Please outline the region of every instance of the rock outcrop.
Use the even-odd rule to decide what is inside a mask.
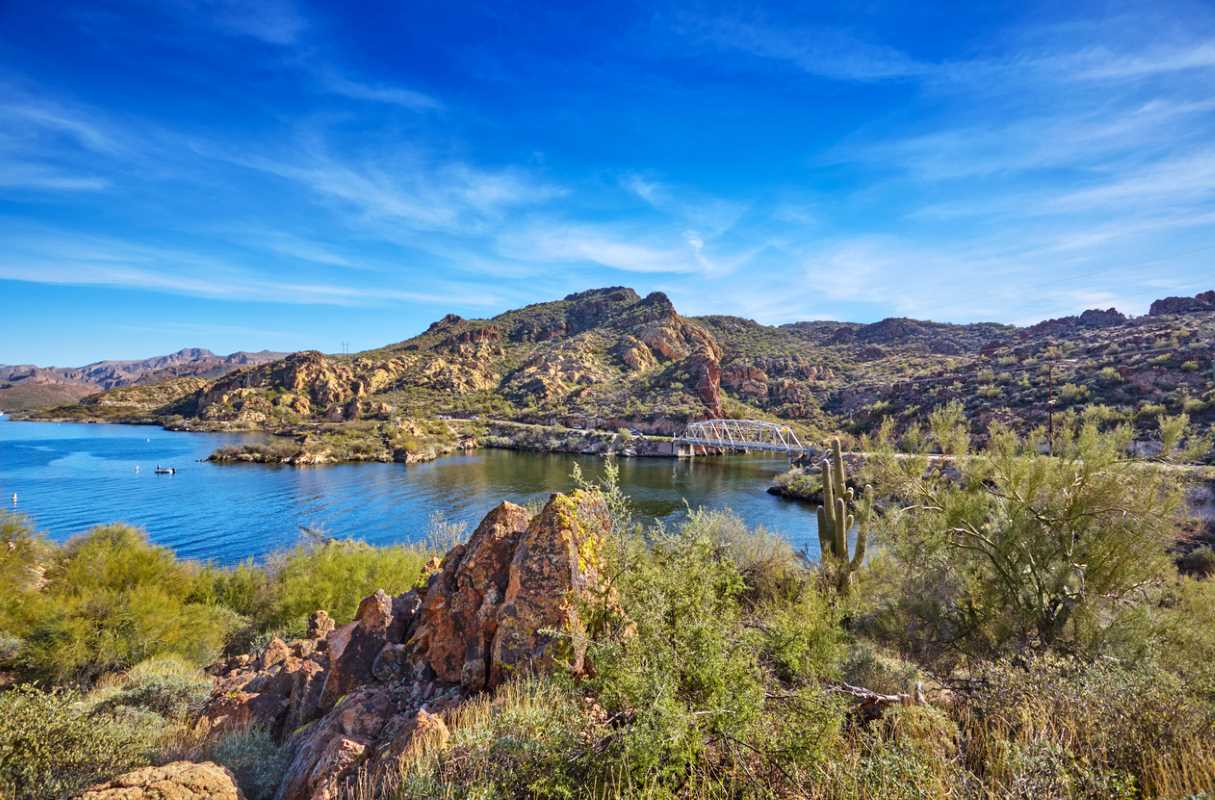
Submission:
[[[1159,299],[1153,302],[1149,309],[1149,316],[1159,316],[1169,314],[1189,313],[1205,311],[1215,311],[1215,290],[1200,293],[1192,297],[1170,297]]]
[[[210,762],[177,761],[162,766],[137,769],[86,790],[78,796],[78,800],[245,800],[233,776],[226,768]]]
[[[534,518],[522,507],[505,502],[488,513],[467,543],[450,550],[423,590],[412,590],[393,597],[380,590],[361,601],[355,620],[336,628],[322,611],[311,620],[308,639],[288,643],[275,639],[259,656],[242,656],[214,665],[215,689],[199,720],[199,732],[210,736],[249,725],[264,726],[291,749],[291,764],[276,796],[281,800],[329,800],[361,773],[374,775],[397,769],[425,736],[432,743],[447,740],[443,714],[471,696],[531,670],[549,670],[559,662],[576,672],[584,669],[584,639],[578,601],[598,584],[600,535],[608,525],[607,512],[599,496],[579,491],[569,495],[555,495]]]

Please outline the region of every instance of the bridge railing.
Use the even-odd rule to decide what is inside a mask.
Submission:
[[[758,420],[732,419],[713,419],[699,421],[689,424],[681,435],[676,437],[676,443],[735,450],[757,450],[801,454],[809,449],[800,442],[796,433],[790,426]]]

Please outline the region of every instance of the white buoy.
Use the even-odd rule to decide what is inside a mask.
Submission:
[[[16,506],[18,502],[18,495],[15,491],[12,495],[12,503],[15,507]]]

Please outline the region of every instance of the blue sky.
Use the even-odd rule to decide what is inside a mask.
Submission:
[[[1195,3],[850,3],[807,10],[760,4],[517,4],[401,3],[308,4],[300,0],[41,3],[0,2],[0,363],[76,364],[107,357],[141,357],[194,345],[216,349],[362,349],[409,337],[446,312],[480,317],[596,285],[666,291],[684,313],[733,313],[772,323],[819,318],[874,320],[887,316],[1026,322],[1110,304],[1140,314],[1155,297],[1213,288],[1215,268],[1215,7]]]

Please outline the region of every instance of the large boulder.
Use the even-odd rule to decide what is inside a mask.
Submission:
[[[479,525],[467,544],[456,546],[444,560],[440,572],[429,586],[420,613],[420,620],[409,643],[417,659],[429,667],[437,680],[475,690],[486,688],[489,671],[489,659],[499,613],[509,578],[509,569],[520,539],[528,527],[531,515],[522,507],[505,501],[489,513]]]
[[[210,762],[195,763],[186,761],[177,761],[162,766],[141,768],[89,788],[78,796],[78,800],[245,800],[233,776],[226,768]]]
[[[545,670],[553,667],[557,651],[562,650],[574,672],[582,671],[585,652],[584,632],[578,609],[579,600],[599,584],[602,534],[610,524],[606,507],[600,495],[577,491],[570,495],[553,495],[547,505],[531,522],[516,548],[510,564],[505,594],[499,610],[488,661],[487,688],[496,687],[514,674],[533,669]],[[553,632],[568,632],[569,638],[554,639]]]

